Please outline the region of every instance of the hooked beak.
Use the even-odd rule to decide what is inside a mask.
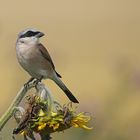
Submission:
[[[41,32],[40,32],[36,35],[35,36],[39,38],[44,36],[45,34]]]

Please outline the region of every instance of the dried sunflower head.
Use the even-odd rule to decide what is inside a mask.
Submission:
[[[30,136],[35,132],[40,134],[45,133],[49,134],[58,131],[63,131],[71,127],[76,127],[83,128],[89,130],[93,129],[87,126],[87,125],[90,120],[91,120],[91,116],[88,114],[83,112],[77,114],[76,112],[76,108],[74,108],[72,107],[72,103],[66,104],[68,105],[61,106],[58,102],[54,102],[53,106],[55,107],[48,113],[48,104],[47,100],[40,100],[42,99],[38,96],[32,96],[34,97],[30,97],[30,98],[32,102],[30,102],[29,101],[28,106],[25,110],[23,115],[22,116],[17,128],[13,131],[14,134],[18,134],[19,133],[25,136]]]

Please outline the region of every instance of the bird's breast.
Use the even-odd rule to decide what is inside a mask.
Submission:
[[[17,51],[17,57],[20,64],[31,76],[36,77],[40,77],[38,76],[43,75],[44,77],[48,77],[48,75],[50,75],[53,70],[50,64],[42,55],[36,46],[31,47],[22,45],[20,46],[18,46]]]
[[[20,46],[18,46],[17,51],[17,55],[18,59],[21,64],[24,63],[22,64],[27,64],[32,62],[33,64],[34,59],[33,58],[36,52],[35,51],[34,47],[30,47],[22,45]]]

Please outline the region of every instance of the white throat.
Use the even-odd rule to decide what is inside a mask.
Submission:
[[[30,46],[35,45],[39,43],[39,38],[35,37],[25,37],[23,38],[19,38],[17,41],[18,45],[24,44],[28,45],[32,45]]]

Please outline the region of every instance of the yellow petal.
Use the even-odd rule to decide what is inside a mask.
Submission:
[[[27,133],[24,131],[23,131],[19,134],[24,135]]]
[[[77,128],[78,127],[79,127],[76,123],[72,123],[73,126]]]
[[[57,123],[57,124],[53,126],[53,130],[55,130],[59,128],[59,123]]]
[[[75,127],[78,127],[83,128],[89,130],[93,129],[85,125],[89,122],[89,121],[91,118],[91,117],[84,114],[85,113],[80,113],[76,116],[74,116],[76,117],[71,120],[71,124]]]
[[[92,128],[85,126],[87,125],[82,125],[82,128],[89,130],[92,130],[94,128],[90,127]]]
[[[58,114],[54,112],[51,112],[52,117],[53,116],[56,116]]]
[[[45,128],[46,127],[46,123],[42,123],[44,124],[38,126],[38,131],[39,131]]]
[[[42,117],[46,115],[43,111],[42,108],[39,113],[39,116]]]

